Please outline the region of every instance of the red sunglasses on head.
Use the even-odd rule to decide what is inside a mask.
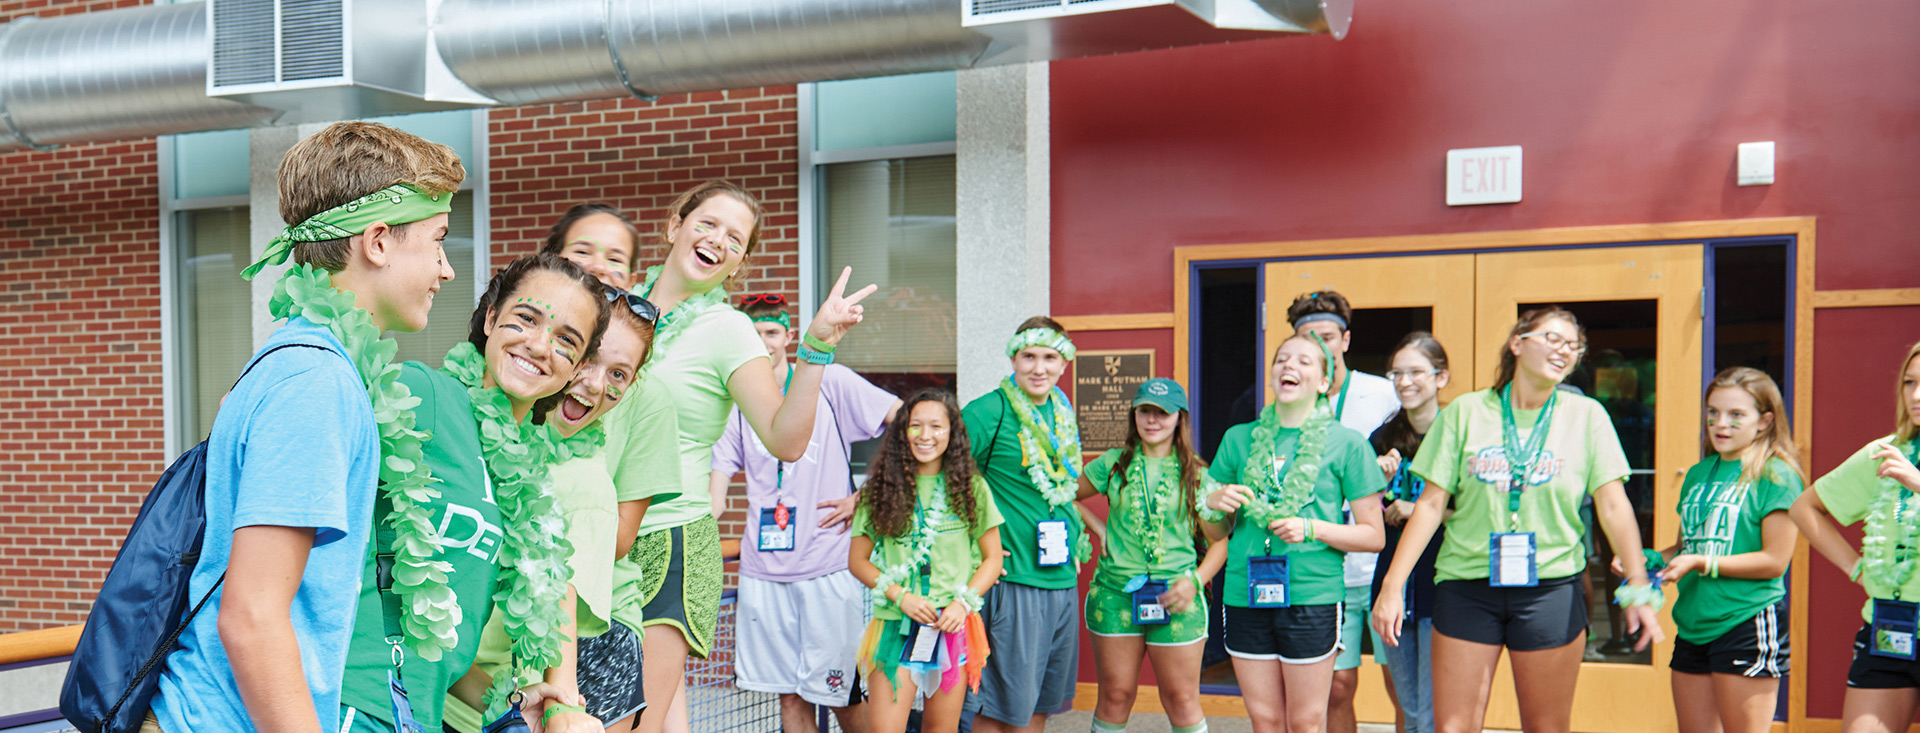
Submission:
[[[756,294],[743,296],[741,300],[741,306],[750,306],[762,304],[777,306],[782,306],[786,303],[784,294],[774,293],[772,294]]]

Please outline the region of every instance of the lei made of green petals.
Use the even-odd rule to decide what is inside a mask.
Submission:
[[[354,293],[333,288],[329,272],[306,263],[290,268],[275,285],[268,312],[277,320],[300,316],[327,329],[342,343],[367,388],[382,445],[379,478],[382,494],[392,509],[384,520],[395,533],[392,591],[402,600],[400,624],[408,647],[423,659],[437,662],[443,651],[455,647],[462,610],[447,583],[452,564],[436,560],[440,537],[425,506],[441,496],[424,457],[423,443],[430,435],[415,429],[415,409],[421,402],[399,378],[401,368],[393,362],[398,343],[381,337],[368,312],[356,306]]]
[[[1063,391],[1056,386],[1049,396],[1054,418],[1051,432],[1042,425],[1030,397],[1009,376],[1003,379],[1000,388],[1020,422],[1019,438],[1023,455],[1023,463],[1031,480],[1050,506],[1057,508],[1072,502],[1076,498],[1081,470],[1081,447],[1076,416]]]
[[[1901,600],[1901,593],[1915,572],[1916,552],[1920,550],[1920,502],[1915,502],[1912,492],[1892,478],[1881,478],[1879,492],[1867,514],[1862,545],[1862,574],[1868,581],[1870,593],[1889,593],[1896,600]]]
[[[898,608],[898,602],[886,599],[885,592],[890,585],[898,585],[905,589],[901,597],[913,590],[912,580],[918,575],[921,567],[930,560],[934,542],[933,522],[934,508],[946,510],[948,503],[944,474],[935,475],[935,484],[930,502],[933,508],[918,507],[906,537],[894,538],[895,542],[907,543],[910,550],[908,558],[899,563],[884,566],[874,585],[879,594],[873,599],[876,608]],[[880,544],[876,543],[869,559],[878,566],[883,558]]]
[[[1145,467],[1148,458],[1136,448],[1125,472],[1125,482],[1120,492],[1121,503],[1119,517],[1125,530],[1148,546],[1150,570],[1163,570],[1167,548],[1160,540],[1159,531],[1176,523],[1175,510],[1185,511],[1181,500],[1178,461],[1169,462],[1172,470],[1161,470],[1158,480],[1149,485]]]
[[[707,292],[689,297],[668,311],[661,313],[655,325],[655,334],[644,369],[650,371],[654,365],[662,363],[673,346],[686,331],[687,327],[708,311],[718,308],[730,309],[724,287],[716,287]],[[664,266],[657,265],[647,268],[643,285],[639,290],[642,297],[650,298],[654,287],[661,276]]]
[[[1317,399],[1312,412],[1300,431],[1296,451],[1277,487],[1273,469],[1280,426],[1276,406],[1271,404],[1263,410],[1252,431],[1250,453],[1243,471],[1243,481],[1253,492],[1255,500],[1242,509],[1248,521],[1264,529],[1271,521],[1296,517],[1313,496],[1327,446],[1327,433],[1335,420],[1323,394]]]
[[[566,538],[567,521],[550,487],[549,468],[552,463],[594,452],[605,432],[591,429],[576,434],[576,440],[563,440],[555,427],[516,420],[508,397],[499,387],[484,387],[485,359],[471,342],[460,342],[445,357],[442,370],[466,386],[479,427],[482,452],[502,516],[504,538],[497,560],[499,571],[494,584],[493,600],[503,615],[515,665],[512,673],[497,676],[484,699],[490,712],[502,706],[513,691],[527,682],[520,670],[543,670],[560,664],[566,614],[562,604],[573,571],[567,562],[574,550]]]

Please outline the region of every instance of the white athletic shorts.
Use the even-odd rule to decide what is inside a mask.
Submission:
[[[845,570],[798,582],[781,582],[739,577],[736,616],[736,685],[742,689],[777,694],[795,694],[812,704],[840,708],[860,701],[849,697],[859,686],[856,649],[867,622],[865,586]]]

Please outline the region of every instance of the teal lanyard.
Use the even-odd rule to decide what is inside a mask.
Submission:
[[[1341,421],[1344,411],[1344,406],[1352,385],[1353,371],[1350,369],[1339,393],[1334,412],[1334,421]]]
[[[1511,397],[1512,386],[1510,382],[1501,391],[1503,452],[1511,470],[1511,477],[1508,489],[1508,510],[1511,519],[1509,531],[1518,531],[1521,496],[1534,467],[1542,455],[1557,401],[1557,389],[1551,392],[1524,444],[1520,438]]]

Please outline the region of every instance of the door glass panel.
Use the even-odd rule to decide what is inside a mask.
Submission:
[[[1433,309],[1428,307],[1370,308],[1355,307],[1351,324],[1349,348],[1345,358],[1347,366],[1351,369],[1377,376],[1384,376],[1389,369],[1392,348],[1407,334],[1414,331],[1432,331]]]
[[[1564,384],[1600,401],[1610,416],[1632,472],[1625,485],[1626,495],[1634,508],[1642,539],[1654,537],[1654,456],[1658,327],[1658,303],[1657,299],[1596,301],[1558,304],[1576,315],[1587,336],[1588,353]],[[1651,664],[1651,651],[1635,653],[1619,608],[1611,603],[1619,581],[1609,570],[1615,555],[1603,532],[1599,530],[1590,500],[1580,511],[1586,524],[1587,571],[1583,579],[1589,604],[1590,629],[1584,661]],[[1549,304],[1521,304],[1521,312]]]

